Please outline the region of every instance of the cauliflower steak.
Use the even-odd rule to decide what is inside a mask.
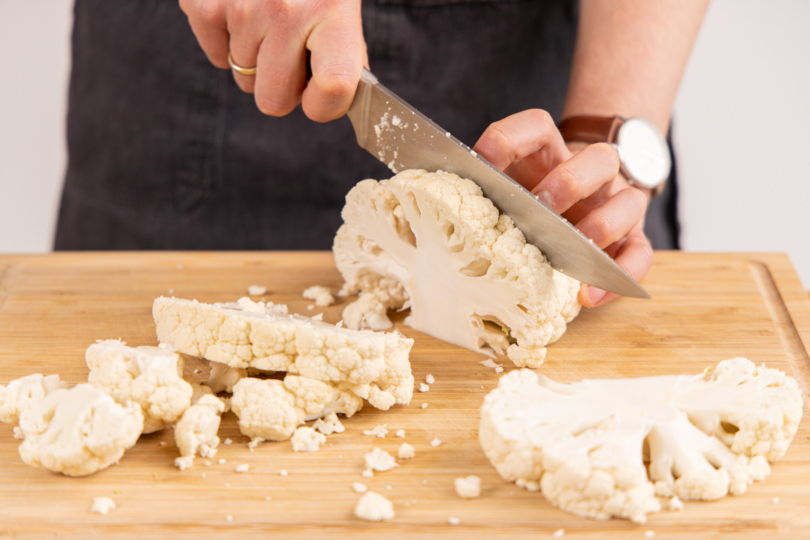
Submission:
[[[384,312],[390,309],[412,309],[406,323],[416,329],[454,344],[488,354],[506,354],[519,367],[538,367],[544,359],[546,345],[560,338],[581,307],[578,301],[579,282],[555,271],[536,247],[528,243],[509,217],[502,215],[476,184],[451,173],[409,170],[383,181],[363,180],[348,193],[342,215],[344,222],[335,237],[333,251],[337,266],[346,282],[340,295],[361,294],[357,302],[344,309],[344,319],[348,327],[382,329],[391,325]]]
[[[535,491],[539,489],[552,504],[572,513],[593,518],[621,517],[644,523],[646,514],[661,510],[657,496],[687,499],[712,500],[744,493],[754,480],[763,480],[770,472],[770,464],[783,456],[795,434],[802,415],[802,397],[796,381],[780,370],[758,367],[744,358],[722,361],[707,380],[703,374],[626,379],[584,380],[571,384],[560,384],[526,369],[511,372],[500,379],[498,387],[487,396],[481,410],[479,440],[488,458],[503,478]],[[644,466],[649,460],[649,479]]]

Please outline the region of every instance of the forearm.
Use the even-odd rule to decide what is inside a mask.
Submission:
[[[581,0],[578,34],[568,92],[562,118],[578,115],[622,116],[627,117],[639,116],[651,120],[663,133],[668,129],[672,105],[691,49],[708,4],[708,0]]]

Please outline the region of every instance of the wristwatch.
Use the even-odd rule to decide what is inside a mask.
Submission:
[[[652,190],[653,196],[660,194],[670,173],[672,164],[671,156],[667,142],[655,126],[647,120],[637,117],[626,119],[620,116],[608,117],[584,116],[575,116],[563,120],[558,127],[564,140],[586,142],[590,143],[605,142],[612,145],[618,152],[621,163],[621,171],[630,184]]]

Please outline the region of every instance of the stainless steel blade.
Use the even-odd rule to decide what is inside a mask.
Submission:
[[[444,170],[475,181],[500,211],[511,217],[524,234],[527,240],[542,251],[555,269],[583,282],[624,296],[649,299],[649,294],[609,256],[562,217],[546,206],[527,190],[382,85],[373,74],[365,69],[348,115],[354,127],[359,145],[371,153],[395,172],[409,169]]]

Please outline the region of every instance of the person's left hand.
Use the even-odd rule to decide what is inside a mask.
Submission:
[[[617,151],[608,144],[571,143],[567,146],[549,114],[537,109],[518,113],[490,125],[475,144],[474,150],[540,198],[547,205],[566,218],[597,245],[604,250],[638,282],[647,273],[652,265],[653,253],[651,245],[643,231],[644,218],[651,192],[631,186],[619,172],[620,163]],[[596,307],[615,299],[618,295],[584,284],[579,293],[580,302],[587,307]]]

